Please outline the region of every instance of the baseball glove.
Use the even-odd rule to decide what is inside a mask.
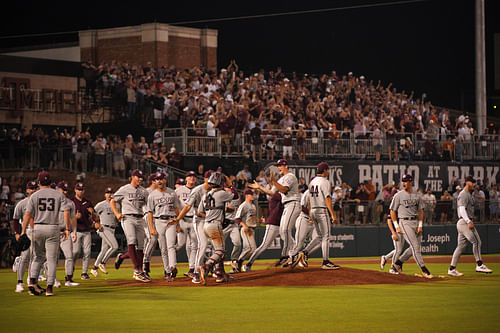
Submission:
[[[31,242],[27,235],[26,234],[22,234],[24,235],[20,236],[17,242],[16,255],[17,256],[21,254],[21,252],[25,251],[26,250],[30,248]]]

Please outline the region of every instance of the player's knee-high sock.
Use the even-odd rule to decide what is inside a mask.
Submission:
[[[143,262],[144,254],[143,250],[138,250],[137,248],[136,253],[136,255],[138,263],[137,262],[140,271],[142,271],[143,267]]]
[[[138,263],[138,259],[136,255],[136,249],[134,244],[130,245],[128,245],[128,254],[134,266],[134,270],[139,271],[141,271],[142,267],[140,268],[139,269]]]
[[[120,256],[121,259],[126,259],[130,258],[130,256],[128,252],[127,252],[125,253],[124,253],[121,255]]]

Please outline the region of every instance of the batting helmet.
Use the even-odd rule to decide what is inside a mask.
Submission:
[[[222,174],[218,172],[215,172],[211,174],[208,180],[208,184],[212,186],[213,187],[221,187],[223,183],[223,178]]]
[[[413,181],[413,177],[409,174],[405,174],[404,176],[403,174],[402,181],[403,182],[409,182]]]

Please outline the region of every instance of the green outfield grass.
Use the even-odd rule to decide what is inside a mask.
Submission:
[[[100,332],[143,331],[180,332],[397,332],[496,332],[499,326],[500,302],[500,264],[487,264],[495,273],[487,275],[475,273],[473,264],[461,264],[458,269],[466,275],[461,278],[448,278],[438,282],[403,285],[376,285],[321,287],[224,287],[213,288],[199,286],[187,287],[116,287],[106,286],[102,276],[88,281],[82,281],[79,287],[55,289],[56,297],[28,296],[27,292],[20,294],[14,292],[16,277],[12,270],[0,270],[0,332],[76,332],[85,331]],[[118,271],[111,270],[108,279],[113,280],[125,279],[130,280],[131,270],[126,266]],[[446,274],[448,264],[429,264],[429,268],[434,275]],[[355,268],[378,270],[378,264],[344,265]],[[404,271],[409,275],[417,272],[416,264],[407,264]],[[161,276],[161,268],[153,268],[153,278]],[[62,279],[64,272],[59,267],[58,278]]]

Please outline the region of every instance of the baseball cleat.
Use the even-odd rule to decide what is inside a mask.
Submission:
[[[465,275],[464,274],[460,272],[455,269],[448,269],[448,275],[457,277],[461,276]]]
[[[92,268],[90,272],[91,272],[91,273],[94,277],[98,277],[99,275],[98,270],[96,268]]]
[[[54,296],[53,290],[52,286],[48,285],[50,286],[47,286],[47,288],[46,293],[45,291],[46,296]]]
[[[336,270],[340,268],[340,266],[333,263],[328,260],[324,261],[323,262],[321,268],[325,270]]]
[[[81,284],[75,282],[71,280],[69,280],[65,282],[65,286],[67,287],[78,286]]]
[[[400,274],[394,266],[392,265],[389,271],[390,275],[391,274],[399,275]]]
[[[396,264],[394,264],[390,267],[392,268],[397,271],[397,272],[401,274],[402,272],[403,274],[402,268],[403,267],[399,265],[395,263]]]
[[[422,275],[424,278],[431,279],[433,278],[433,275],[429,273],[423,272],[422,271]]]
[[[230,279],[234,279],[229,274],[223,273],[219,275],[218,276],[215,281],[216,283],[220,283],[229,282]]]
[[[134,272],[133,277],[135,280],[147,283],[147,282],[151,282],[151,279],[146,276],[143,272]]]
[[[37,296],[45,292],[46,290],[38,285],[39,284],[30,284],[29,286],[28,284],[29,293],[30,295],[34,295]]]
[[[114,265],[115,265],[115,269],[119,269],[123,261],[123,259],[121,257],[122,253],[118,253],[115,260]]]
[[[304,254],[303,252],[299,252],[299,253],[292,257],[292,261],[290,265],[290,268],[295,268],[298,264],[302,263],[302,267],[303,266],[303,262]]]
[[[86,273],[82,273],[81,276],[81,280],[90,280],[90,276]]]
[[[493,271],[483,264],[479,266],[476,266],[476,272],[484,273],[488,273],[487,274],[494,272]]]
[[[251,270],[251,265],[246,264],[246,266],[245,264],[242,268],[243,272],[251,272],[252,268]]]
[[[199,277],[199,274],[194,272],[193,271],[192,283],[199,284],[201,283],[201,281]]]
[[[198,269],[199,277],[201,285],[202,284],[206,285],[207,283],[207,279],[208,271],[205,267],[201,266]]]
[[[194,268],[189,268],[188,272],[184,273],[184,276],[188,277],[193,278],[194,274]]]
[[[289,257],[281,257],[274,265],[275,267],[282,266],[286,263],[288,262]]]
[[[16,287],[15,292],[18,293],[24,292],[24,287],[23,283],[19,283],[15,285],[17,286]]]
[[[301,251],[300,253],[302,253],[302,254],[299,264],[300,267],[308,267],[308,255],[304,252]]]
[[[59,280],[55,279],[54,283],[54,287],[56,288],[60,288],[62,284],[61,283]]]
[[[105,264],[102,264],[102,263],[98,265],[99,271],[100,269],[102,273],[107,274],[108,274],[107,268],[106,268]]]
[[[41,293],[36,290],[35,289],[33,286],[28,286],[28,294],[30,295],[37,296],[41,295],[39,294]]]
[[[380,269],[383,270],[387,262],[387,258],[386,260],[385,256],[381,256],[380,263]]]
[[[164,279],[168,282],[172,282],[174,279],[172,275],[172,273],[170,273],[164,272]]]
[[[176,267],[171,267],[171,272],[172,278],[176,278],[176,277],[178,273],[178,271]]]
[[[18,255],[15,259],[13,264],[12,267],[13,272],[17,272],[19,269],[20,264],[21,260],[21,257],[19,256]]]

